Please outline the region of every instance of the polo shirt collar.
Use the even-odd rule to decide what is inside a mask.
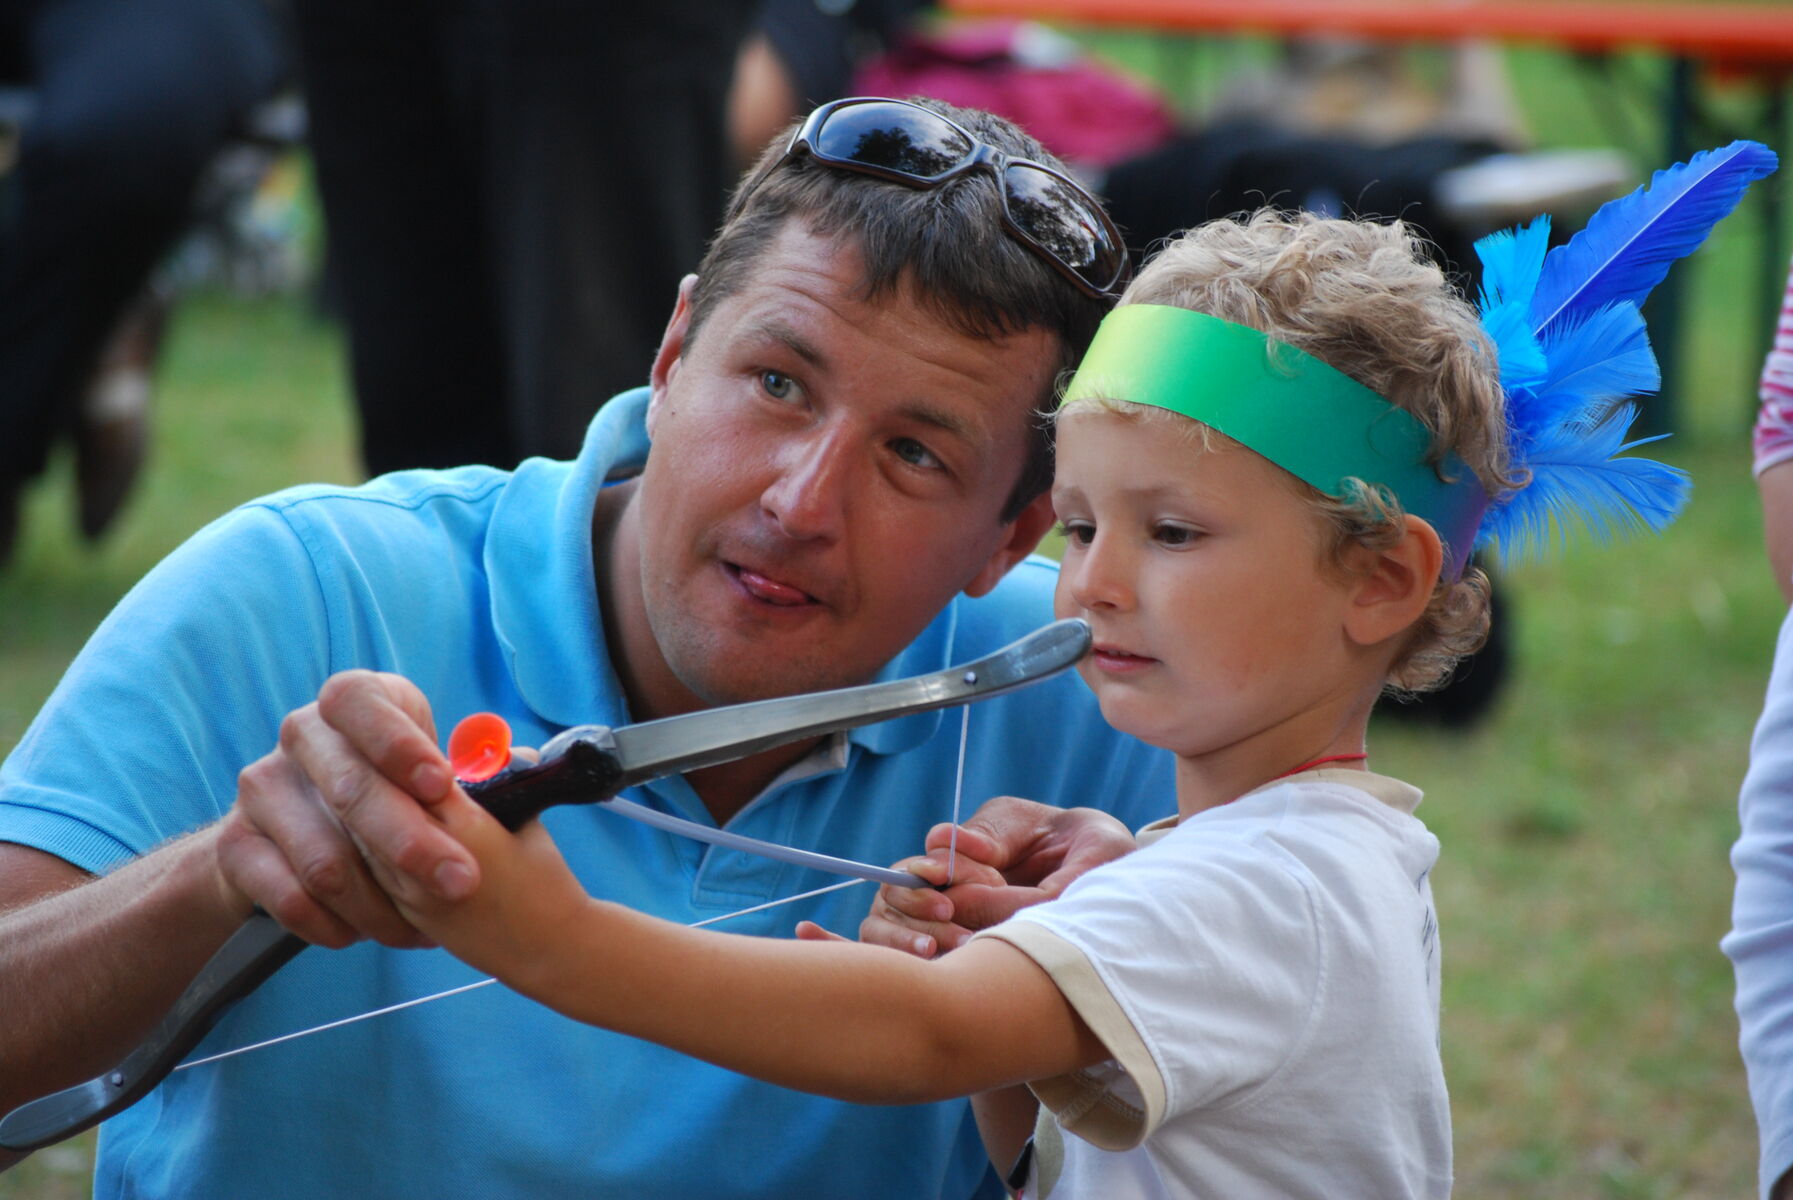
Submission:
[[[494,511],[484,553],[494,626],[514,682],[525,704],[552,727],[589,723],[622,724],[631,718],[605,645],[592,545],[592,524],[596,498],[604,483],[639,474],[650,450],[645,421],[650,391],[644,386],[619,395],[597,410],[576,461],[529,459],[518,467]],[[952,664],[959,597],[876,675],[876,683],[944,669]],[[904,717],[851,731],[849,741],[875,754],[899,753],[932,738],[943,716],[937,711]]]
[[[494,512],[484,553],[494,627],[514,682],[525,704],[549,726],[562,727],[588,723],[617,724],[628,722],[627,704],[605,647],[592,542],[592,525],[597,495],[606,481],[639,473],[648,451],[645,417],[650,389],[643,387],[620,394],[600,408],[589,426],[579,456],[571,462],[529,458],[516,469]]]

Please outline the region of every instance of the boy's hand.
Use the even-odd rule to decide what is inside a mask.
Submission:
[[[883,885],[860,929],[861,941],[898,949],[922,958],[933,958],[945,948],[954,948],[970,936],[952,922],[954,906],[952,897],[960,888],[980,884],[986,888],[1003,886],[1000,872],[965,855],[962,840],[956,868],[949,871],[949,850],[943,845],[926,856],[893,863],[894,869],[914,874],[941,886],[951,877],[955,886],[944,890]],[[807,920],[797,925],[797,937],[809,940],[847,940]]]
[[[1085,871],[1130,852],[1136,845],[1131,833],[1115,818],[1091,808],[1062,809],[1014,797],[996,797],[986,803],[958,829],[957,850],[960,862],[947,891],[883,887],[860,929],[860,940],[928,957],[962,946],[975,931],[997,924],[1020,909],[1054,897]],[[953,836],[950,823],[932,828],[926,839],[930,857],[906,861],[898,867],[941,883],[947,878],[945,854]]]
[[[428,815],[470,852],[479,865],[479,884],[469,897],[456,901],[445,900],[406,878],[379,877],[405,917],[419,929],[471,965],[517,987],[525,970],[549,960],[551,947],[590,900],[539,821],[532,820],[513,835],[457,786],[445,798],[427,809]]]

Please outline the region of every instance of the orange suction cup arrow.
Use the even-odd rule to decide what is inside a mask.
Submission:
[[[448,755],[457,780],[464,783],[484,781],[504,770],[510,762],[512,741],[510,728],[503,718],[490,712],[472,714],[462,719],[453,730],[448,743]]]

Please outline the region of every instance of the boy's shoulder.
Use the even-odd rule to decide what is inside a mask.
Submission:
[[[1438,856],[1438,842],[1413,812],[1422,796],[1418,789],[1397,779],[1362,771],[1316,771],[1267,784],[1226,805],[1199,813],[1174,825],[1142,830],[1141,847],[1164,846],[1164,852],[1198,862],[1224,861],[1226,873],[1246,870],[1288,875],[1306,886],[1327,887],[1344,879],[1391,868],[1401,878],[1415,879],[1428,872]]]

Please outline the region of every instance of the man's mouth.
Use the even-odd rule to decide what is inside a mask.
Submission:
[[[745,591],[755,599],[778,607],[790,607],[818,603],[815,597],[799,588],[746,567],[731,563],[726,565]]]

